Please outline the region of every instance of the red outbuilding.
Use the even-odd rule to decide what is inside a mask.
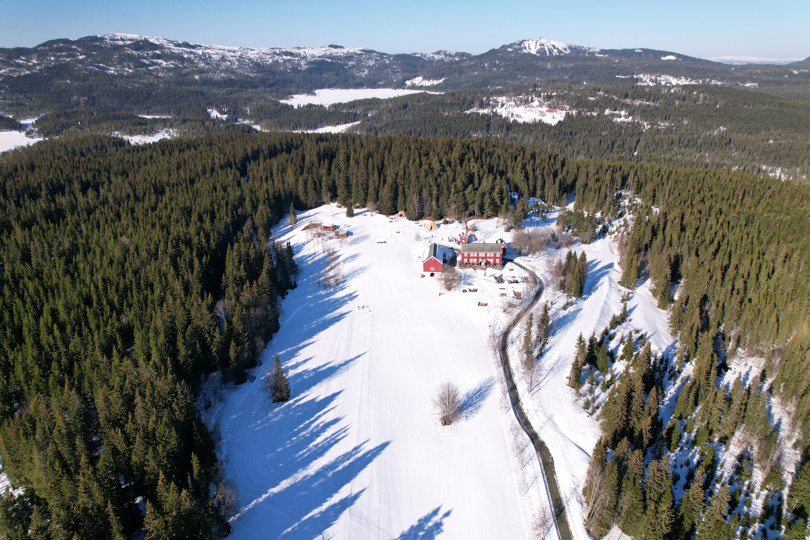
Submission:
[[[439,259],[438,252],[438,245],[432,243],[427,246],[422,259],[423,271],[431,274],[438,273],[442,271],[443,264],[441,259]]]

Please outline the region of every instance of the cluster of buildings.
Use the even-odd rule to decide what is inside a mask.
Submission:
[[[506,251],[506,243],[502,240],[491,243],[471,241],[469,237],[464,235],[459,239],[458,248],[445,248],[433,243],[427,245],[422,258],[422,271],[431,275],[441,272],[444,266],[455,263],[459,267],[490,267],[501,268],[503,264],[503,258]]]

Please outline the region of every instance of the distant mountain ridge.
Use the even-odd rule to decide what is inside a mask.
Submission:
[[[391,54],[360,48],[347,48],[337,45],[291,48],[255,48],[199,44],[131,34],[113,33],[101,36],[52,40],[31,48],[0,49],[0,108],[12,111],[16,105],[64,99],[68,87],[78,91],[70,94],[85,96],[112,91],[108,86],[151,87],[158,83],[164,89],[170,81],[176,86],[194,86],[201,92],[261,89],[274,95],[311,91],[317,88],[343,88],[404,87],[407,81],[418,77],[440,82],[439,90],[476,89],[513,86],[528,83],[615,84],[642,74],[699,81],[712,80],[719,84],[738,85],[768,81],[784,85],[785,66],[734,66],[691,57],[674,52],[648,49],[596,49],[540,38],[520,40],[476,55],[462,52],[437,51],[432,53]],[[33,96],[48,91],[52,99]]]

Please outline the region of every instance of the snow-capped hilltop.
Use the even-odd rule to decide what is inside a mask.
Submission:
[[[450,62],[470,57],[471,53],[444,50],[439,50],[432,53],[413,53],[413,56],[434,62]]]
[[[146,41],[179,53],[209,54],[213,56],[241,58],[255,60],[272,60],[274,56],[279,58],[294,57],[310,59],[317,58],[343,57],[367,53],[376,54],[375,52],[358,48],[347,48],[337,45],[332,45],[316,47],[274,48],[256,48],[200,44],[172,41],[163,38],[130,34],[112,33],[98,37],[113,45],[125,46],[142,41]]]
[[[533,39],[528,39],[515,42],[506,46],[506,50],[516,52],[523,52],[539,56],[555,56],[568,55],[574,53],[585,54],[598,52],[598,49],[593,49],[542,38],[537,38]]]

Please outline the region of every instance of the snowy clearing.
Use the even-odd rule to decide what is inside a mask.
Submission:
[[[664,74],[636,74],[634,76],[638,85],[645,86],[672,86],[695,85],[703,84],[710,85],[724,85],[721,81],[710,79],[693,79],[681,76],[675,76]]]
[[[176,137],[177,133],[171,129],[165,129],[153,134],[145,135],[125,135],[115,131],[112,135],[127,140],[130,144],[137,145],[150,144],[165,139],[170,139]]]
[[[451,246],[462,230],[461,224],[444,225],[432,232],[421,224],[360,211],[354,219],[332,204],[300,215],[297,227],[279,226],[274,237],[292,243],[301,269],[297,287],[284,299],[281,330],[262,355],[262,365],[252,371],[256,379],[226,392],[224,399],[204,414],[223,436],[218,451],[241,500],[231,522],[235,538],[265,537],[410,538],[446,533],[448,538],[526,538],[532,535],[532,520],[548,503],[542,472],[528,439],[517,428],[506,398],[491,338],[517,313],[520,302],[529,296],[528,275],[510,263],[501,270],[459,270],[463,280],[457,289],[446,293],[437,278],[420,277],[421,256],[428,241]],[[567,381],[577,335],[601,331],[621,308],[620,270],[615,242],[607,237],[588,245],[573,244],[573,251],[584,251],[590,261],[585,296],[562,309],[566,298],[549,285],[549,266],[565,249],[519,258],[547,283],[542,300],[550,303],[554,331],[531,384],[525,374],[517,377],[526,412],[552,453],[574,538],[587,539],[581,493],[594,444],[600,436],[599,423],[584,410]],[[667,317],[644,284],[630,296],[627,326],[645,333],[656,352],[673,351],[675,342],[667,329]],[[438,386],[446,380],[457,384],[466,404],[464,418],[450,427],[439,427],[432,402]],[[293,398],[285,404],[270,404],[264,384],[277,353],[290,378]],[[325,290],[317,284],[329,247],[339,253],[343,283]],[[332,224],[351,233],[346,240],[322,240],[302,229],[308,223]],[[494,220],[475,220],[478,241],[512,240]],[[516,372],[522,333],[522,321],[510,337],[510,359]],[[532,220],[531,227],[554,227],[555,212],[546,221]]]
[[[28,138],[24,132],[16,131],[0,131],[0,153],[24,146],[28,146],[44,139],[41,138]]]
[[[444,82],[445,78],[437,79],[438,80],[425,79],[421,76],[408,80],[405,83],[406,87],[413,87],[411,86],[420,87],[424,87],[435,86],[440,84]]]
[[[352,127],[360,124],[360,121],[330,126],[325,126],[319,127],[313,130],[307,130],[303,132],[307,133],[342,133],[347,131]]]
[[[319,89],[310,94],[296,94],[287,99],[280,100],[281,103],[291,105],[296,108],[311,104],[329,107],[328,106],[339,103],[346,103],[359,100],[376,98],[379,99],[388,99],[418,93],[425,93],[425,90],[401,89],[382,89]]]
[[[463,288],[478,288],[478,292],[443,291],[437,278],[420,278],[420,253],[431,234],[436,241],[459,235],[459,224],[430,233],[419,224],[378,215],[361,214],[351,220],[333,204],[300,216],[295,230],[280,226],[275,238],[293,243],[301,269],[297,287],[284,300],[281,330],[263,354],[263,365],[253,370],[256,379],[230,391],[209,416],[223,434],[219,450],[241,502],[232,522],[234,538],[285,537],[383,538],[433,536],[443,531],[451,538],[528,538],[533,509],[542,503],[542,485],[529,465],[522,471],[513,447],[512,414],[505,404],[499,368],[488,342],[499,306],[512,302],[513,293],[503,296],[492,272],[465,270]],[[321,289],[316,282],[325,258],[320,240],[308,238],[302,226],[317,220],[351,232],[346,241],[327,241],[339,253],[344,281],[334,289]],[[450,427],[440,428],[432,402],[438,386],[446,380],[457,384],[465,405],[463,418]],[[285,404],[270,404],[263,384],[274,354],[278,354],[289,375],[293,398]]]
[[[227,112],[224,114],[219,112],[217,109],[211,108],[212,109],[207,109],[207,112],[210,118],[216,120],[227,120],[228,116]]]
[[[547,104],[535,97],[518,96],[520,97],[503,97],[491,98],[489,107],[469,110],[465,112],[472,113],[487,114],[494,113],[513,121],[524,123],[532,123],[541,122],[551,125],[555,125],[563,120],[569,111],[552,108]]]

